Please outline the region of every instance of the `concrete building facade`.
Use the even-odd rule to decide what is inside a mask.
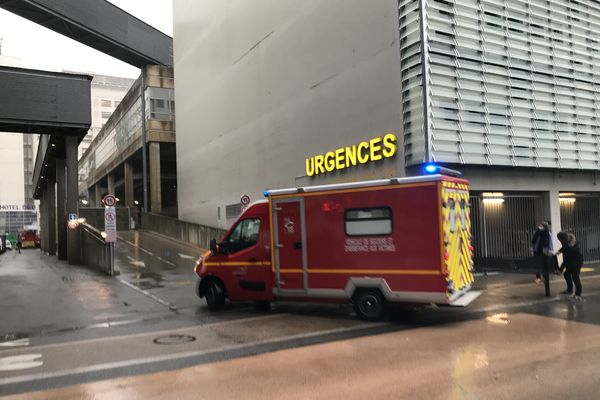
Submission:
[[[258,200],[263,189],[417,174],[425,163],[434,162],[461,170],[471,182],[471,213],[477,258],[487,262],[528,257],[530,236],[540,220],[551,220],[553,233],[571,228],[579,237],[587,261],[600,260],[600,206],[597,170],[600,165],[600,57],[597,34],[600,29],[600,8],[595,1],[526,1],[418,0],[344,1],[338,0],[242,2],[226,7],[217,1],[200,2],[174,0],[174,62],[176,85],[178,139],[177,143],[179,218],[226,228],[239,211],[239,197],[245,193]],[[390,133],[397,137],[397,150],[391,158],[379,157],[346,168],[327,168],[327,153],[337,156],[336,150],[372,142]],[[308,167],[322,155],[323,173],[313,174]]]

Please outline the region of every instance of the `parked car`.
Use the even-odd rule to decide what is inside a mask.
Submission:
[[[5,240],[4,245],[5,243],[6,250],[12,250],[12,244],[10,240]]]

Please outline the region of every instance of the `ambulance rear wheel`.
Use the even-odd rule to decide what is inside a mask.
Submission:
[[[226,296],[225,289],[221,283],[215,280],[211,280],[208,284],[206,288],[205,297],[207,305],[210,310],[217,310],[223,307],[226,300]]]
[[[363,319],[369,321],[378,321],[384,316],[387,308],[387,304],[384,298],[378,290],[360,290],[354,295],[353,302],[354,309],[358,316]]]

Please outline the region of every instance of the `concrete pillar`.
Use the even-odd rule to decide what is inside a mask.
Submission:
[[[45,253],[47,252],[47,239],[46,237],[48,229],[47,224],[47,218],[46,207],[47,199],[46,188],[42,188],[41,191],[42,191],[40,201],[40,242],[41,242],[40,246],[40,250]]]
[[[96,207],[101,207],[103,206],[102,201],[102,189],[99,183],[96,183],[94,186],[94,190],[95,194],[93,202],[93,206]]]
[[[160,157],[160,143],[156,142],[150,142],[148,145],[149,149],[149,153],[150,199],[150,210],[154,213],[162,213],[161,194],[161,180]]]
[[[47,191],[46,193],[48,198],[46,202],[47,226],[48,226],[47,235],[48,246],[47,249],[48,254],[52,256],[56,254],[56,201],[55,182],[51,181],[46,183],[47,187]]]
[[[57,248],[58,260],[67,260],[67,226],[66,203],[66,187],[65,164],[65,159],[56,159],[56,192],[57,205],[56,209],[57,215],[57,238],[58,246]]]
[[[134,207],[134,192],[133,171],[133,167],[132,162],[128,160],[124,162],[124,179],[125,205],[129,207]]]
[[[112,172],[111,172],[107,174],[107,192],[113,195],[115,195],[114,177],[114,173]]]
[[[544,192],[542,196],[543,212],[543,218],[551,222],[551,227],[554,250],[556,252],[561,246],[556,236],[558,232],[562,231],[561,224],[560,206],[559,189],[551,189],[550,191]]]
[[[66,168],[66,213],[78,213],[78,162],[77,158],[78,154],[78,138],[75,136],[65,136]],[[78,264],[80,260],[79,230],[68,230],[67,235],[67,259],[69,264]]]

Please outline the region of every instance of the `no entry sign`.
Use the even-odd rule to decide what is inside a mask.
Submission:
[[[105,224],[105,228],[104,230],[106,235],[105,242],[115,242],[117,238],[116,219],[116,211],[115,207],[105,207],[104,220]]]
[[[250,202],[250,197],[247,195],[242,195],[240,201],[243,206],[247,206]]]

